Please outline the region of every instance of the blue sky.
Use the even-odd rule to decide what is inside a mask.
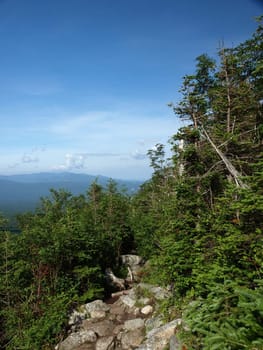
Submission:
[[[151,171],[146,153],[157,143],[166,143],[170,136],[174,134],[180,125],[166,103],[178,101],[182,75],[193,73],[196,57],[204,52],[215,57],[220,41],[224,40],[225,46],[233,46],[250,37],[256,27],[254,17],[263,13],[263,1],[249,0],[103,0],[0,0],[0,112],[1,128],[0,151],[0,174],[16,174],[49,171],[70,171],[128,179],[148,179]]]

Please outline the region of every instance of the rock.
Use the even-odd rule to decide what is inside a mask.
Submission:
[[[113,333],[114,335],[118,335],[123,329],[123,324],[120,324],[118,325],[114,328]]]
[[[85,304],[84,307],[87,313],[88,312],[90,314],[95,311],[102,311],[106,312],[109,311],[110,307],[110,306],[105,303],[101,300],[95,300],[95,301]]]
[[[141,256],[129,254],[125,254],[127,255],[121,255],[121,260],[124,265],[132,267],[137,265],[141,265],[143,262],[143,258]]]
[[[131,298],[131,297],[127,295],[124,295],[119,298],[119,303],[123,304],[124,305],[129,307],[130,308],[134,307],[134,306],[136,302],[136,300]]]
[[[142,305],[148,305],[152,303],[152,300],[151,299],[147,297],[142,297],[144,298],[139,298],[138,303]]]
[[[80,312],[79,312],[75,310],[74,309],[69,318],[68,325],[71,326],[75,326],[79,325],[82,321],[86,319],[87,317],[88,316],[86,311]]]
[[[125,321],[124,325],[124,329],[129,330],[127,331],[132,331],[136,329],[144,328],[144,320],[140,318],[135,318],[137,319],[133,319]]]
[[[171,292],[164,288],[158,286],[154,286],[150,284],[146,283],[139,283],[136,288],[137,288],[142,294],[144,290],[146,294],[147,293],[148,293],[154,297],[154,299],[159,300],[163,300],[172,296]]]
[[[166,298],[171,295],[167,289],[144,283],[139,283],[128,290],[122,291],[114,294],[107,300],[107,304],[100,300],[96,300],[81,306],[78,310],[74,310],[70,317],[71,333],[64,341],[57,345],[56,350],[130,350],[134,349],[141,350],[162,350],[170,346],[170,350],[177,350],[181,349],[178,340],[175,335],[176,327],[180,324],[181,320],[175,320],[167,324],[163,325],[162,316],[152,317],[154,310],[158,310],[158,301]],[[132,257],[130,261],[142,261]],[[139,263],[134,267],[140,267]]]
[[[155,286],[151,288],[151,291],[154,295],[155,299],[159,300],[163,300],[167,298],[171,297],[171,292],[170,292],[166,289],[158,286],[158,287]]]
[[[113,350],[114,348],[114,338],[113,336],[109,336],[107,337],[103,337],[99,338],[96,344],[96,350]]]
[[[94,319],[101,320],[105,318],[106,316],[106,312],[101,310],[94,310],[90,312],[90,317]]]
[[[87,319],[83,320],[80,326],[81,329],[85,330],[89,330],[92,325],[93,325],[94,321],[94,319]]]
[[[136,318],[137,317],[141,315],[140,308],[136,307],[135,309],[134,307],[133,314]]]
[[[174,334],[170,339],[169,344],[169,350],[180,350],[182,349],[182,345],[176,337]]]
[[[155,350],[162,350],[169,344],[170,340],[170,338],[174,335],[176,327],[181,324],[181,319],[177,319],[175,320],[174,320],[169,323],[162,326],[161,327],[152,329],[148,334],[147,332],[147,339],[145,343],[148,349]]]
[[[135,329],[135,330],[124,333],[121,336],[121,348],[122,350],[126,350],[136,348],[143,342],[144,338],[144,333],[142,329]]]
[[[126,289],[125,283],[124,279],[123,279],[116,277],[110,268],[108,268],[105,270],[105,274],[106,280],[109,286],[117,290],[122,290]]]
[[[117,304],[113,304],[111,308],[110,309],[110,314],[117,315],[125,313],[125,307],[123,305],[119,305],[119,303]]]
[[[73,350],[95,350],[95,343],[85,343],[87,344],[83,344],[78,347],[75,349]]]
[[[129,294],[129,290],[121,290],[123,291],[114,292],[116,293],[111,293],[111,297],[113,298],[120,297],[120,296],[125,294]]]
[[[148,305],[146,306],[141,309],[141,313],[145,315],[148,315],[152,313],[153,311],[153,307],[150,305]]]
[[[113,331],[115,327],[114,323],[112,321],[106,320],[102,320],[104,321],[97,322],[91,325],[89,329],[96,333],[99,337],[103,337],[112,335]]]
[[[126,255],[121,255],[121,260],[123,264],[127,266],[128,270],[128,274],[126,280],[129,283],[138,282],[140,278],[140,274],[142,269],[143,262],[143,258],[137,255],[128,254]]]
[[[148,332],[155,328],[158,328],[163,325],[163,322],[160,316],[156,316],[158,317],[151,318],[147,320],[146,320],[145,324],[147,332]]]
[[[63,341],[58,345],[58,350],[72,350],[76,349],[81,345],[87,343],[95,343],[97,339],[97,337],[94,331],[90,330],[81,330],[83,331],[76,332],[71,334]]]

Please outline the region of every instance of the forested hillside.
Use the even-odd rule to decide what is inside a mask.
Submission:
[[[88,187],[95,181],[100,185],[105,187],[110,178],[103,176],[99,176],[66,172],[59,172],[55,173],[42,173],[18,175],[0,176],[0,211],[7,217],[11,219],[16,215],[25,211],[34,210],[39,203],[41,197],[47,197],[51,188],[56,190],[63,189],[70,192],[74,195],[78,195],[85,192]],[[118,188],[125,188],[129,194],[136,192],[142,182],[143,181],[133,181],[116,179],[116,181]]]
[[[263,349],[263,184],[263,26],[260,18],[257,30],[250,39],[233,48],[220,47],[218,57],[212,58],[204,54],[197,57],[195,71],[183,78],[181,93],[183,99],[177,104],[169,104],[176,117],[186,121],[185,126],[170,138],[172,157],[166,160],[164,145],[159,144],[148,153],[154,171],[151,180],[143,184],[136,195],[130,196],[118,190],[115,183],[110,181],[105,189],[95,182],[83,195],[75,196],[64,191],[51,190],[51,197],[43,199],[36,212],[23,214],[18,219],[22,234],[13,235],[2,229],[0,262],[1,274],[0,288],[1,298],[1,343],[3,349],[52,349],[63,335],[68,311],[79,303],[103,296],[105,292],[103,275],[106,268],[110,266],[120,274],[119,257],[122,253],[135,252],[150,260],[151,268],[146,277],[151,282],[170,286],[174,295],[163,307],[173,311],[166,315],[167,319],[182,315],[185,326],[179,335],[185,349],[234,349]]]

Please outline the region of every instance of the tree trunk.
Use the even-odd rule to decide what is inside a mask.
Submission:
[[[237,187],[239,187],[243,189],[248,188],[248,185],[243,182],[241,178],[242,175],[240,174],[230,161],[219,149],[214,143],[202,125],[201,127],[203,132],[206,138],[209,142],[213,148],[222,160],[224,163],[227,169],[231,175],[233,177]]]

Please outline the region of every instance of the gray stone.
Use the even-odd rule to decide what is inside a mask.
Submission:
[[[102,320],[104,321],[97,322],[91,325],[90,324],[90,329],[94,332],[100,337],[103,337],[112,335],[113,331],[113,330],[115,327],[114,323],[112,321],[106,320]]]
[[[141,315],[140,308],[137,307],[133,309],[133,314],[136,318],[137,317]]]
[[[140,318],[135,318],[137,319],[133,319],[125,321],[124,325],[124,329],[129,330],[127,331],[132,331],[136,329],[144,328],[144,320]]]
[[[105,274],[106,280],[109,286],[113,287],[115,289],[120,290],[124,290],[125,288],[125,283],[124,279],[116,277],[110,267],[105,270]]]
[[[88,317],[87,313],[84,309],[83,312],[78,312],[80,311],[73,310],[69,318],[68,324],[69,326],[78,325],[85,319]]]
[[[146,320],[145,324],[147,332],[151,331],[152,329],[157,328],[163,325],[163,322],[160,316],[156,316],[158,317],[149,318],[151,319]]]
[[[124,350],[132,349],[137,347],[143,342],[144,338],[144,333],[142,329],[135,329],[137,330],[130,331],[122,334],[121,337],[121,349]]]
[[[146,344],[149,349],[154,350],[161,350],[169,344],[170,340],[170,339],[174,334],[177,327],[177,326],[181,324],[181,319],[176,319],[156,329],[152,329],[148,334],[147,332],[147,339]]]
[[[126,306],[128,306],[130,308],[134,307],[134,306],[136,302],[136,300],[131,298],[130,296],[126,295],[122,296],[121,296],[119,300],[120,302]]]
[[[153,307],[150,305],[148,305],[146,306],[141,309],[141,313],[145,315],[148,315],[152,313],[153,311]]]
[[[90,317],[94,319],[101,320],[105,318],[106,316],[106,312],[102,310],[92,310],[94,311],[90,311]]]
[[[153,287],[152,286],[151,291],[154,295],[154,297],[158,300],[163,300],[168,298],[171,297],[171,292],[168,291],[168,290],[161,287]]]
[[[95,348],[96,344],[94,343],[86,343],[81,345],[75,349],[73,350],[95,350]]]
[[[63,342],[58,345],[58,350],[72,350],[76,349],[81,345],[87,343],[95,343],[97,339],[97,337],[94,331],[90,330],[85,330],[70,334]]]
[[[147,283],[139,283],[137,286],[138,289],[142,291],[144,290],[151,294],[155,299],[159,300],[163,300],[172,296],[171,292],[164,288],[157,286],[152,285]]]
[[[119,305],[119,303],[117,304],[113,304],[111,308],[110,309],[110,314],[116,315],[123,314],[125,312],[124,307],[123,305]]]
[[[94,319],[85,319],[87,320],[83,320],[83,322],[81,324],[81,329],[88,330],[89,330],[92,325],[93,325],[94,321]]]
[[[96,344],[96,350],[113,350],[114,348],[114,337],[112,336],[107,336],[109,337],[105,337],[99,338]]]
[[[174,334],[170,339],[169,344],[169,350],[180,350],[182,349],[182,345],[176,337]]]
[[[148,305],[152,303],[152,300],[150,298],[146,297],[143,297],[138,299],[138,303],[142,305]]]
[[[129,254],[125,254],[127,255],[121,255],[121,259],[123,264],[131,267],[135,265],[141,265],[143,261],[143,258],[141,256]]]
[[[87,313],[88,311],[89,315],[91,312],[98,311],[102,311],[106,312],[109,311],[110,307],[101,300],[95,300],[95,301],[85,304],[84,307]]]
[[[113,333],[114,335],[118,335],[123,329],[123,324],[120,324],[118,325],[114,328]]]

